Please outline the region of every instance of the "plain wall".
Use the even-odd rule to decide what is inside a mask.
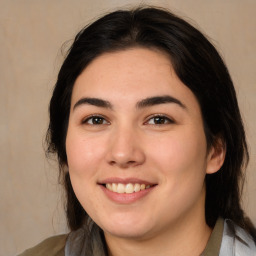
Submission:
[[[137,5],[142,1],[105,0],[0,0],[0,173],[0,218],[1,222],[0,235],[0,255],[14,255],[28,247],[32,246],[48,236],[67,231],[62,206],[62,192],[57,180],[58,171],[55,163],[46,160],[43,148],[43,142],[47,127],[48,119],[48,104],[57,73],[63,58],[60,51],[61,45],[66,41],[74,38],[75,34],[88,22],[106,12],[119,7]],[[256,138],[255,134],[256,126],[256,71],[256,32],[256,0],[160,0],[158,1],[143,1],[145,3],[167,7],[200,28],[212,41],[219,50],[228,66],[236,88],[240,106],[245,123],[251,155],[251,160],[248,170],[248,176],[245,189],[244,204],[247,213],[256,225],[256,206],[255,202],[256,190]]]

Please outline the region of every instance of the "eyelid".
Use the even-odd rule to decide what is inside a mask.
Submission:
[[[148,116],[146,120],[143,124],[154,125],[164,125],[173,124],[175,123],[174,119],[164,114],[155,114]],[[157,117],[165,118],[168,122],[169,123],[159,124],[148,124],[149,120],[154,119],[152,118],[156,118]]]
[[[104,119],[107,123],[107,124],[111,124],[110,123],[107,118],[103,115],[99,114],[92,114],[82,119],[81,123],[84,124],[92,125],[94,124],[89,124],[88,121],[89,120],[95,117],[96,117]],[[100,124],[103,125],[107,125],[105,124]]]

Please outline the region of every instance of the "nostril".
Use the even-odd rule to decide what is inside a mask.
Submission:
[[[109,163],[111,166],[118,165],[123,168],[126,168],[137,165],[138,163],[135,161],[120,162],[119,162],[112,160],[113,161],[109,161]]]
[[[134,161],[128,161],[127,164],[134,164],[136,162]]]
[[[114,165],[115,163],[115,161],[110,161],[109,163],[110,165]]]

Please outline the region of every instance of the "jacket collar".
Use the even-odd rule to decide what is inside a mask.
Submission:
[[[256,246],[252,238],[246,231],[235,224],[232,220],[226,219],[224,222],[224,228],[222,241],[219,256],[256,256]]]

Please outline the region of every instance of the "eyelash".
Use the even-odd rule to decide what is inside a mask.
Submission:
[[[171,124],[175,123],[174,120],[173,120],[169,118],[164,115],[159,114],[155,114],[147,119],[146,122],[143,123],[146,125],[164,125]],[[82,121],[82,124],[95,125],[106,125],[110,124],[110,122],[106,120],[106,118],[100,115],[93,115],[88,117]],[[150,123],[150,119],[151,120],[158,122],[160,121],[160,123]],[[97,122],[99,121],[101,122],[99,123],[93,123],[93,120]],[[98,118],[98,121],[97,120]],[[89,122],[90,121],[92,122]]]
[[[173,124],[175,123],[174,120],[173,120],[169,118],[164,115],[159,114],[155,114],[157,115],[154,115],[148,118],[146,122],[143,124],[154,125],[162,125]],[[156,119],[160,119],[157,121],[161,120],[159,121],[164,121],[164,123],[156,123],[150,124],[149,121],[152,120],[156,121]]]
[[[110,124],[110,122],[106,120],[106,118],[100,115],[92,115],[88,117],[82,121],[82,124],[95,125],[103,125]],[[103,121],[103,123],[99,123],[97,124],[93,123],[93,118],[94,119],[101,119],[99,120]],[[89,124],[90,119],[92,122],[90,123]]]

